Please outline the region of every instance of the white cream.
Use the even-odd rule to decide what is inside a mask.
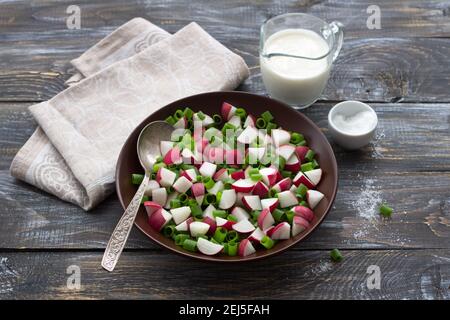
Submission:
[[[334,115],[333,119],[333,123],[336,128],[346,133],[359,135],[364,134],[372,130],[376,124],[377,120],[373,113],[367,110],[365,110],[349,115],[345,115],[342,113],[338,113]]]
[[[329,75],[329,69],[328,57],[318,60],[314,60],[297,58],[278,56],[267,58],[261,56],[260,61],[262,77],[267,90],[271,96],[293,105],[305,106],[315,101],[321,94],[327,82]],[[268,38],[264,45],[264,51],[266,54],[275,53],[281,53],[314,58],[326,55],[329,51],[329,47],[326,41],[319,35],[312,30],[300,29],[286,29],[275,33]]]

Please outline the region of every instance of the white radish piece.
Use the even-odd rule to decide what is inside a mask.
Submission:
[[[295,195],[298,188],[294,185],[296,184],[292,184],[290,188],[289,187],[289,191],[293,192]]]
[[[221,168],[214,174],[213,179],[216,181],[223,181],[228,179],[229,178],[228,171],[226,168]]]
[[[223,250],[223,245],[218,244],[207,240],[203,238],[199,238],[197,242],[197,247],[200,252],[206,255],[213,255],[217,254]]]
[[[218,195],[216,194],[224,189],[224,185],[222,181],[217,181],[212,188],[209,189],[208,192],[209,193],[216,195]]]
[[[274,143],[276,147],[286,144],[288,144],[290,140],[290,134],[288,131],[281,129],[272,129],[271,131],[271,135]]]
[[[262,176],[263,181],[266,185],[270,187],[276,183],[277,177],[277,172],[278,172],[275,168],[271,167],[266,167],[268,168],[263,168],[259,170],[259,172]]]
[[[255,195],[247,195],[242,198],[242,201],[245,207],[246,206],[249,210],[253,211],[254,210],[262,210],[261,203],[259,196]]]
[[[299,171],[295,177],[294,176],[293,182],[297,187],[301,184],[304,184],[308,189],[314,188],[314,184],[307,178],[303,172]]]
[[[216,170],[217,166],[218,165],[208,162],[203,162],[199,170],[200,174],[205,177],[210,177],[212,178]]]
[[[254,241],[259,243],[261,240],[265,235],[265,234],[258,226],[248,238],[249,240]]]
[[[255,195],[259,196],[261,198],[265,198],[267,195],[269,191],[269,188],[261,181],[257,181],[252,191],[252,194]]]
[[[161,141],[160,144],[160,152],[162,157],[164,157],[167,153],[167,152],[173,148],[174,144],[174,142],[170,141]]]
[[[207,208],[203,211],[203,217],[209,217],[213,219],[214,219],[213,212],[213,211],[217,209],[211,204],[209,204]]]
[[[291,179],[287,177],[286,177],[275,184],[272,188],[273,189],[277,192],[280,192],[285,191],[290,189],[291,185]]]
[[[322,169],[318,168],[318,169],[311,170],[304,173],[306,177],[310,180],[313,185],[316,186],[318,185],[321,179],[322,175]]]
[[[248,158],[249,164],[256,164],[257,162],[262,160],[265,154],[266,149],[263,147],[249,147],[247,150],[248,154]]]
[[[256,251],[251,242],[249,239],[243,239],[240,243],[238,248],[238,252],[239,256],[244,257],[245,257],[252,254],[256,252]]]
[[[163,161],[166,165],[181,164],[183,161],[180,150],[178,147],[174,147],[168,151],[165,155],[163,159]]]
[[[187,178],[188,180],[192,182],[192,181],[196,181],[197,175],[196,170],[194,169],[186,169],[188,170],[184,170],[180,173],[180,177],[182,176]]]
[[[290,237],[291,231],[291,227],[289,223],[287,222],[282,222],[280,223],[270,230],[270,235],[268,232],[268,236],[272,238],[274,240],[280,240],[289,239]]]
[[[240,134],[237,138],[237,141],[242,144],[251,144],[257,137],[257,131],[254,127],[250,126],[247,126]]]
[[[311,209],[314,209],[321,200],[323,199],[324,195],[324,194],[316,190],[308,190],[306,194],[307,203]]]
[[[159,189],[154,189],[152,192],[152,200],[162,206],[163,206],[166,204],[167,200],[167,192],[166,188],[157,188]]]
[[[284,171],[285,170],[292,172],[297,172],[301,169],[301,165],[300,161],[296,155],[294,153],[286,162],[284,167]]]
[[[288,191],[285,191],[278,193],[278,198],[280,202],[280,207],[283,208],[284,208],[296,205],[298,204],[298,200],[294,193],[290,192],[292,191],[286,190]]]
[[[277,151],[277,155],[282,157],[286,160],[287,160],[293,155],[295,151],[295,147],[294,146],[289,144],[285,144],[278,147]]]
[[[249,195],[251,194],[245,193],[237,192],[237,196],[236,205],[239,206],[245,207],[245,205],[242,200],[243,200],[244,195],[245,196]]]
[[[249,126],[254,127],[256,126],[256,120],[254,116],[252,115],[247,115],[246,120],[245,119],[243,127],[246,128]]]
[[[231,185],[233,189],[237,192],[250,193],[253,189],[255,185],[255,182],[250,179],[246,178],[248,179],[241,179],[236,181]]]
[[[184,221],[176,226],[175,227],[176,230],[180,232],[181,231],[189,231],[189,226],[193,221],[194,223],[194,218],[192,217],[190,217]]]
[[[169,222],[172,218],[171,214],[164,209],[161,208],[153,213],[149,218],[149,224],[154,230],[159,231]]]
[[[150,180],[148,184],[144,194],[148,196],[150,196],[152,195],[152,191],[156,189],[160,188],[160,187],[159,183],[155,180]]]
[[[228,230],[231,230],[233,225],[237,223],[234,221],[228,220],[220,217],[216,217],[215,219],[217,228],[218,227],[222,227]]]
[[[262,199],[261,202],[262,209],[269,209],[270,212],[273,212],[277,207],[279,203],[279,202],[278,198],[265,198],[267,199]]]
[[[195,113],[193,116],[193,121],[201,123],[202,126],[205,127],[210,125],[214,123],[214,120],[209,115],[205,114],[202,115],[204,115],[204,119],[203,120],[199,117],[198,113]]]
[[[203,220],[203,222],[208,224],[210,227],[207,233],[210,234],[214,234],[215,231],[217,227],[215,219],[210,217],[204,217]]]
[[[255,226],[248,220],[246,219],[244,220],[238,221],[237,223],[232,226],[232,227],[236,232],[243,233],[249,233],[255,230]]]
[[[196,237],[204,235],[207,233],[210,227],[210,225],[204,222],[197,221],[193,221],[189,226],[189,230],[192,237]]]
[[[212,137],[219,138],[221,141],[223,137],[223,136],[221,131],[214,127],[211,127],[206,130],[203,135],[203,138],[208,139],[206,140],[210,141]]]
[[[219,208],[222,209],[228,209],[232,207],[235,204],[236,200],[236,191],[233,189],[229,189],[231,190],[223,190],[222,193],[219,203]]]
[[[177,192],[182,193],[186,193],[191,187],[193,185],[192,182],[185,177],[183,176],[181,176],[181,177],[177,179],[175,183],[174,182],[173,187]]]
[[[246,210],[240,207],[236,206],[236,208],[235,206],[231,212],[231,215],[235,217],[238,221],[238,222],[242,220],[248,220],[250,217]]]
[[[205,194],[205,188],[203,183],[201,182],[200,182],[193,184],[191,187],[191,191],[193,196],[196,197],[201,196]]]
[[[293,217],[292,230],[292,236],[295,236],[299,234],[305,230],[309,227],[309,222],[305,219],[299,216],[295,216]]]
[[[295,206],[292,210],[296,216],[298,216],[302,217],[308,221],[309,222],[311,222],[314,218],[314,213],[311,209],[304,206]]]
[[[176,178],[176,174],[170,170],[163,167],[161,167],[158,171],[156,176],[156,180],[161,186],[166,187],[171,187],[174,182]]]
[[[177,225],[181,223],[187,219],[190,215],[191,214],[191,210],[189,206],[182,206],[184,207],[175,208],[170,210],[171,213],[174,221]]]
[[[228,103],[224,102],[222,105],[221,111],[222,119],[223,117],[224,121],[228,121],[230,119],[235,115],[236,111],[237,108],[232,105]]]
[[[171,207],[170,203],[173,199],[178,198],[176,197],[180,194],[177,192],[173,192],[169,194],[168,194],[166,202],[164,206],[165,209],[170,209]]]
[[[179,119],[173,126],[174,128],[179,129],[184,129],[186,128],[187,120],[185,117],[183,117]]]
[[[160,204],[153,201],[145,201],[144,204],[144,206],[146,210],[148,217],[149,217],[155,212],[160,209],[161,209],[161,205]]]
[[[267,229],[275,223],[275,221],[269,209],[263,209],[260,213],[257,220],[259,228],[263,230],[265,230]]]
[[[232,125],[236,128],[240,128],[241,126],[241,118],[238,116],[232,116],[228,121],[228,123]]]

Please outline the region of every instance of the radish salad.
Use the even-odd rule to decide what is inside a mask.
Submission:
[[[322,173],[314,151],[307,146],[307,142],[301,133],[286,130],[278,126],[272,114],[268,110],[257,117],[224,101],[220,114],[208,115],[202,112],[194,112],[189,108],[178,110],[165,120],[175,128],[170,141],[161,141],[160,146],[161,155],[151,169],[151,179],[142,202],[146,210],[150,226],[186,250],[211,255],[221,254],[246,257],[260,250],[271,249],[277,242],[291,238],[307,230],[315,217],[313,210],[325,195],[315,189],[321,180]],[[143,174],[132,174],[132,184],[141,184]]]

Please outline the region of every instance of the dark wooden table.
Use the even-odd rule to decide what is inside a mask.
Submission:
[[[82,11],[81,30],[67,30],[65,9],[74,1],[41,1],[9,1],[0,3],[0,299],[145,298],[195,298],[380,299],[450,299],[450,1],[393,0],[311,1],[176,1],[166,0],[144,1],[77,1]],[[376,142],[360,151],[346,152],[333,144],[338,161],[340,178],[339,191],[333,209],[319,229],[306,241],[277,257],[244,265],[217,265],[188,260],[157,247],[137,230],[133,230],[119,265],[111,275],[100,268],[101,257],[110,234],[122,211],[116,196],[112,196],[89,214],[11,177],[8,169],[13,157],[35,129],[36,124],[27,109],[29,105],[48,99],[64,89],[64,82],[74,71],[68,62],[132,17],[142,16],[173,33],[191,21],[196,21],[217,39],[244,58],[251,68],[252,74],[239,89],[265,95],[259,71],[257,50],[259,26],[267,17],[287,12],[308,12],[330,21],[339,19],[345,26],[345,43],[322,100],[304,112],[327,133],[326,113],[337,100],[353,99],[370,102],[379,115],[379,127]],[[386,201],[395,208],[394,218],[388,222],[380,220],[370,209],[380,201]],[[381,30],[366,28],[367,7],[376,3],[381,9]],[[67,267],[75,264],[81,268],[81,289],[67,288]],[[380,290],[367,287],[370,265],[379,266],[381,279]],[[345,258],[341,263],[330,263],[329,250],[340,247]]]

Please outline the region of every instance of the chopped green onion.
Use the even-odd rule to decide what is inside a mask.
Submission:
[[[191,237],[187,234],[180,233],[175,236],[175,244],[179,246],[182,246],[185,240],[190,238]]]
[[[182,110],[178,109],[174,114],[175,121],[176,119],[177,121],[182,118],[184,117],[184,112]]]
[[[213,118],[215,124],[218,125],[222,122],[222,117],[218,114],[214,114],[212,118]]]
[[[226,218],[228,214],[226,210],[213,210],[213,212],[212,213],[214,217]]]
[[[301,171],[304,172],[310,171],[314,169],[314,164],[312,162],[308,162],[301,165]]]
[[[342,261],[343,257],[341,253],[338,249],[334,248],[336,249],[334,249],[330,252],[330,256],[333,261],[338,262]]]
[[[242,108],[237,108],[235,112],[235,115],[241,118],[242,119],[244,119],[245,118],[247,114],[245,110]]]
[[[304,198],[305,197],[308,190],[308,188],[302,183],[297,187],[296,194],[302,198]]]
[[[393,212],[393,208],[390,207],[385,204],[382,204],[379,209],[380,214],[384,217],[389,218],[391,217]]]
[[[226,241],[229,242],[233,242],[237,240],[239,236],[237,232],[233,230],[229,231],[228,231],[226,238]]]
[[[291,135],[290,143],[291,142],[293,144],[297,144],[304,140],[304,136],[301,134],[296,132],[292,132]]]
[[[218,193],[217,191],[216,198],[216,202],[219,203],[220,203],[221,198],[222,194],[222,193],[220,190]]]
[[[305,159],[309,161],[309,162],[313,161],[315,154],[315,152],[311,149],[309,149],[306,154],[305,157]]]
[[[267,133],[269,133],[270,134],[272,129],[276,129],[277,127],[277,125],[271,122],[268,122],[266,126]]]
[[[144,175],[142,174],[132,174],[131,181],[132,179],[132,184],[136,185],[140,185],[142,182],[144,178]]]
[[[232,215],[229,215],[225,218],[227,218],[227,220],[235,222],[239,222],[238,221],[236,217]]]
[[[313,162],[313,166],[314,168],[318,168],[319,166],[319,164],[316,159],[313,159],[312,164]]]
[[[197,114],[198,118],[202,121],[205,120],[206,116],[205,115],[202,111],[201,111],[197,112]]]
[[[293,223],[293,218],[295,214],[295,213],[291,211],[288,211],[285,213],[287,221],[291,224]]]
[[[176,234],[177,230],[176,230],[174,225],[166,225],[163,229],[163,234],[164,236],[169,238],[172,237],[173,234]]]
[[[253,173],[255,174],[250,174],[250,177],[252,181],[260,181],[262,178],[262,174],[258,173]]]
[[[182,193],[178,195],[177,198],[182,204],[187,203],[187,202],[189,199],[188,195],[186,193]]]
[[[301,141],[295,145],[299,146],[306,146],[307,143],[306,140],[303,140]]]
[[[268,193],[269,198],[275,198],[277,193],[277,191],[275,189],[271,188]]]
[[[286,218],[286,213],[284,211],[277,208],[272,212],[272,215],[274,219],[277,223],[283,221],[284,221],[288,218]]]
[[[227,131],[231,131],[232,130],[234,134],[235,129],[236,130],[235,126],[233,126],[233,125],[229,123],[225,123],[223,127],[222,128],[222,133],[225,137],[227,132]]]
[[[256,121],[256,127],[259,129],[265,129],[267,125],[266,119],[265,121],[263,118],[258,118]]]
[[[283,177],[284,178],[292,178],[293,175],[292,172],[286,170],[282,170],[281,173],[281,174]]]
[[[170,208],[172,209],[181,207],[182,205],[181,201],[178,199],[172,199],[170,202]]]
[[[269,122],[273,120],[274,118],[272,114],[268,111],[266,111],[261,114],[261,118],[262,118],[267,122]]]
[[[228,242],[227,251],[228,255],[231,256],[235,256],[237,255],[238,243],[231,241],[233,242]]]
[[[197,242],[194,240],[190,239],[186,239],[183,243],[182,247],[187,250],[190,251],[194,252],[197,251]]]
[[[209,194],[209,193],[205,195],[204,199],[204,203],[207,205],[212,204],[216,202],[216,196],[213,194]]]
[[[187,106],[184,110],[184,116],[189,120],[191,120],[193,116],[194,113],[193,110],[188,107]]]
[[[227,255],[228,255],[228,243],[224,242],[223,244],[222,242],[223,247],[222,252]]]
[[[176,121],[173,116],[168,116],[165,120],[168,124],[173,125],[177,122]]]
[[[274,242],[271,238],[266,235],[260,240],[261,245],[263,245],[266,249],[270,249],[274,246]]]
[[[251,213],[251,216],[256,220],[257,220],[261,212],[262,211],[257,210],[253,210]]]
[[[210,177],[203,177],[202,180],[204,185],[207,190],[211,189],[215,184],[214,180]]]
[[[302,201],[298,204],[301,206],[308,207],[309,209],[309,207],[306,201],[302,200],[304,201]]]
[[[195,204],[189,204],[191,211],[192,216],[195,218],[199,219],[203,218],[203,212],[201,208],[196,202],[194,199]]]
[[[163,168],[167,167],[165,163],[163,162],[157,162],[159,163],[155,163],[152,168],[152,170],[155,174],[156,173],[160,170],[158,169],[165,167]]]
[[[213,236],[213,240],[214,239],[219,243],[225,242],[224,241],[225,239],[227,234],[227,230],[225,228],[221,227],[217,227]]]

